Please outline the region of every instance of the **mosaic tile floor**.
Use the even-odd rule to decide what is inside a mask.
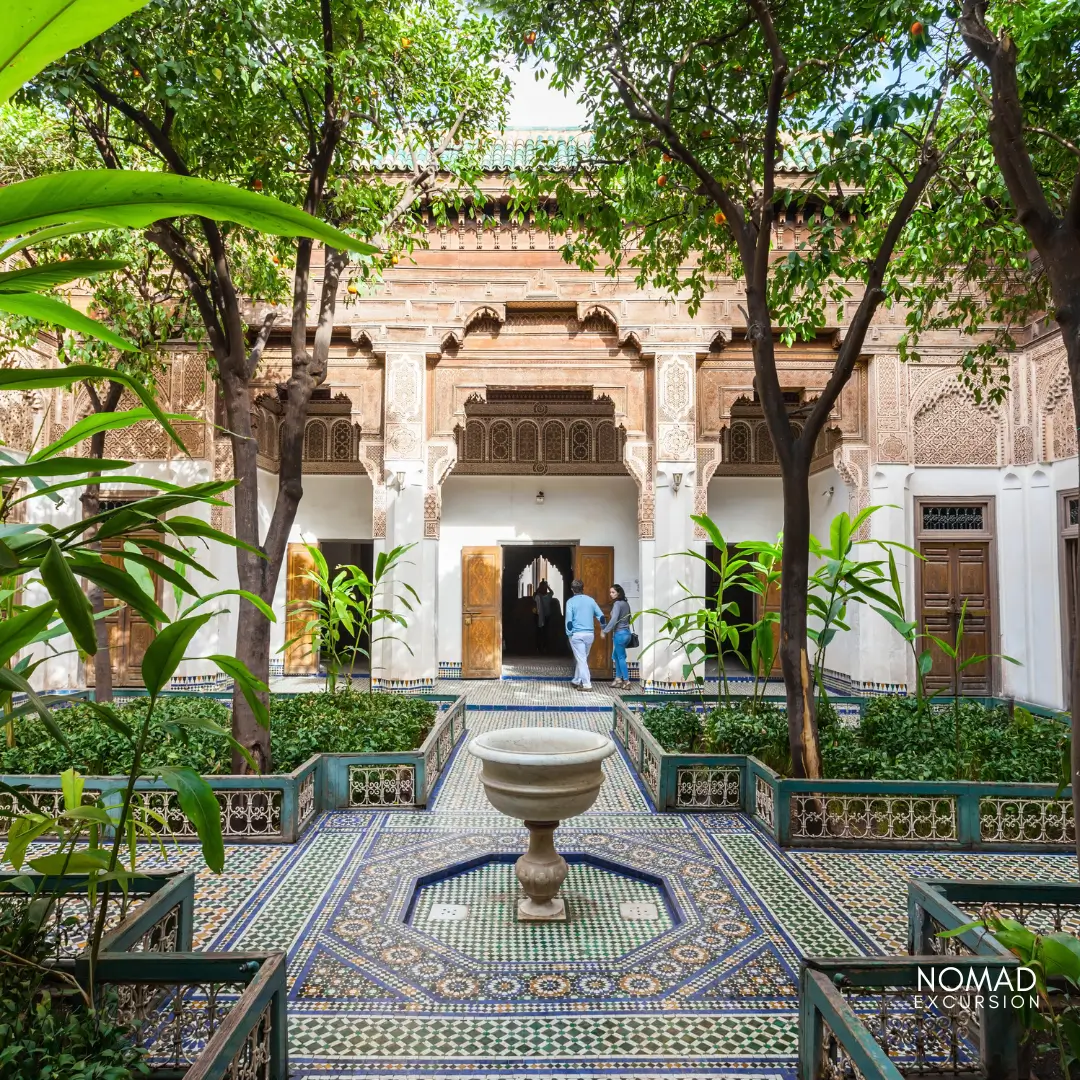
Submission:
[[[324,813],[295,848],[232,847],[222,879],[201,874],[197,932],[202,946],[287,949],[289,959],[291,1064],[297,1078],[568,1078],[610,1076],[649,1080],[673,1074],[685,1080],[731,1075],[793,1078],[796,1046],[798,960],[804,955],[847,955],[900,951],[905,933],[904,884],[909,876],[1069,878],[1075,867],[1069,856],[984,856],[917,853],[783,853],[749,820],[738,814],[654,815],[622,757],[605,762],[606,781],[594,810],[559,827],[556,843],[572,864],[566,887],[572,919],[564,924],[525,926],[511,919],[516,888],[511,865],[525,843],[524,829],[489,809],[479,785],[476,759],[459,749],[427,812],[365,811]],[[611,716],[602,691],[586,702],[556,682],[445,683],[469,694],[468,724],[472,733],[497,727],[558,724],[607,731]]]

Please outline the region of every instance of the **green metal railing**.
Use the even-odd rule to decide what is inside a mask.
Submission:
[[[996,982],[1004,970],[1014,986],[1020,963],[1014,958],[930,956],[804,960],[800,973],[800,998],[798,1068],[799,1080],[842,1080],[853,1076],[871,1080],[896,1080],[900,1077],[928,1076],[982,1077],[986,1080],[1016,1080],[1020,1030],[1018,1016],[1006,996],[951,994],[935,989],[941,985]]]
[[[782,777],[750,755],[666,753],[646,729],[641,716],[619,701],[613,705],[613,731],[657,810],[697,811],[740,810],[757,819],[782,847],[888,847],[997,850],[1058,851],[1075,844],[1070,788],[1059,791],[1055,785],[958,781],[803,780]]]
[[[409,751],[367,754],[317,754],[290,773],[259,775],[211,775],[206,777],[219,803],[223,834],[227,842],[294,844],[320,811],[364,806],[422,808],[450,756],[466,729],[466,698],[428,695],[439,707],[436,723],[420,748]],[[160,781],[141,779],[136,783],[135,803],[164,817],[173,839],[196,840],[195,829],[180,809],[175,794]],[[59,776],[11,774],[0,777],[5,784],[22,790],[45,813],[58,813],[63,806]],[[91,795],[124,789],[127,777],[86,777],[84,791]],[[0,836],[6,832],[7,816],[16,810],[13,796],[0,791]]]

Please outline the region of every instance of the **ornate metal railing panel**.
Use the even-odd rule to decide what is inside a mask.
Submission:
[[[392,807],[411,807],[415,805],[416,787],[416,766],[411,764],[389,765],[376,765],[354,764],[348,766],[348,806],[355,808]]]
[[[1065,932],[1080,936],[1080,883],[1032,881],[914,879],[908,883],[908,932],[909,954],[916,955],[935,953],[949,955],[961,953],[1003,957],[1010,953],[983,927],[972,927],[948,938],[938,937],[942,930],[952,931],[967,926],[984,912],[992,912],[1015,920],[1041,933]]]
[[[127,895],[114,883],[107,892],[100,887],[93,906],[89,902],[85,877],[75,875],[59,878],[43,878],[38,875],[0,874],[0,907],[20,909],[32,901],[48,902],[48,936],[51,954],[56,961],[71,960],[80,955],[88,943],[102,903],[107,906],[101,949],[112,951],[174,952],[190,949],[192,940],[194,899],[194,874],[150,873],[139,876],[128,883]],[[34,894],[2,887],[3,883],[16,877],[29,878],[35,885]]]
[[[285,957],[283,953],[188,953],[160,955],[101,953],[95,985],[104,1008],[119,1021],[135,1025],[138,1043],[145,1049],[151,1071],[182,1071],[186,1080],[285,1080],[287,1069]],[[76,966],[76,975],[85,979],[89,973],[85,960]]]
[[[682,809],[739,809],[741,805],[741,780],[742,770],[736,766],[700,766],[696,767],[679,767],[676,771],[676,807]]]
[[[1061,799],[992,796],[979,799],[980,838],[985,842],[996,843],[1050,845],[1075,844],[1075,825],[1071,800]]]
[[[771,831],[775,827],[775,790],[773,784],[761,774],[755,774],[754,792],[755,796],[754,810],[755,816],[763,822]]]
[[[455,748],[465,731],[466,705],[464,697],[459,697],[451,706],[440,714],[432,730],[420,749],[424,772],[423,792],[425,804],[432,792]]]
[[[843,794],[823,792],[790,793],[790,839],[862,840],[913,841],[954,841],[958,839],[956,800],[954,796]]]
[[[306,826],[315,816],[317,811],[316,798],[316,784],[318,777],[318,770],[315,766],[300,780],[297,795],[297,812],[298,832],[303,830]]]
[[[937,971],[959,972],[959,979],[989,977],[992,984],[1005,968],[1014,976],[1020,964],[1013,958],[963,956],[894,957],[851,960],[806,960],[800,976],[799,1073],[805,1080],[896,1080],[900,1077],[988,1075],[987,1062],[1016,1061],[1019,1025],[1005,994],[1000,997],[928,993],[923,979],[935,980]]]

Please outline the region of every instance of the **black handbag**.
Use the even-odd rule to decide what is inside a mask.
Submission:
[[[629,640],[627,643],[627,648],[636,648],[640,647],[640,641],[637,632],[631,631]]]

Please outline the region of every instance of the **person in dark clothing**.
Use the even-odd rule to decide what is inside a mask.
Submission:
[[[625,689],[630,687],[626,650],[631,636],[630,622],[631,610],[622,585],[614,584],[609,591],[609,597],[613,602],[610,615],[602,630],[604,636],[612,635],[613,650],[612,654],[615,671],[615,676],[612,682],[612,687]]]
[[[545,578],[538,585],[534,595],[534,608],[536,623],[536,646],[538,654],[545,655],[548,651],[548,632],[552,616],[553,593]]]

